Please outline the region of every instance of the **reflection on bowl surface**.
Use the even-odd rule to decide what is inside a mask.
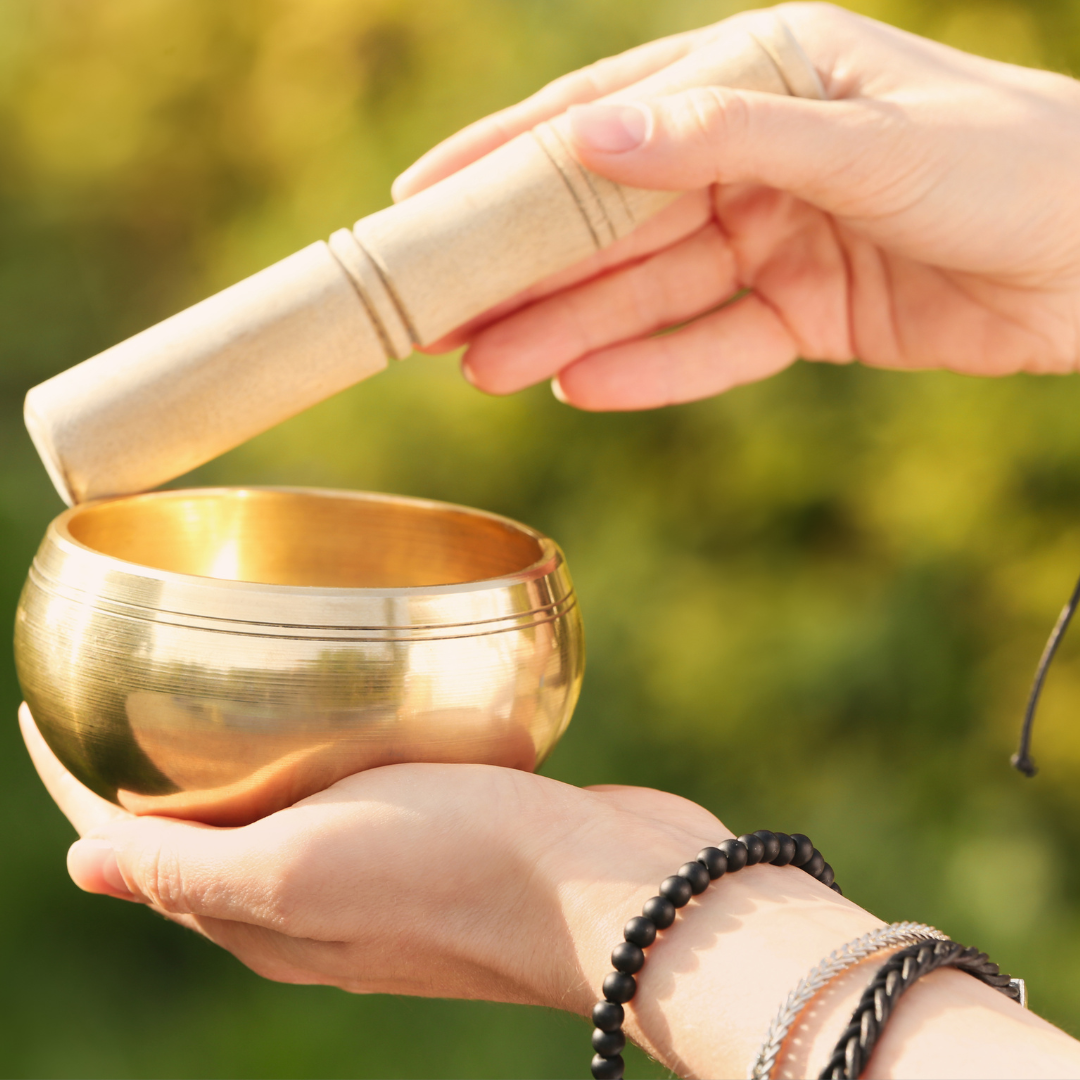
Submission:
[[[567,725],[579,691],[585,656],[581,620],[562,552],[548,537],[499,516],[436,502],[362,493],[266,488],[162,492],[85,504],[64,512],[50,525],[24,588],[17,615],[15,645],[20,684],[45,738],[66,766],[90,788],[137,813],[158,813],[228,825],[254,820],[364,768],[403,761],[480,762],[532,770],[543,760]]]

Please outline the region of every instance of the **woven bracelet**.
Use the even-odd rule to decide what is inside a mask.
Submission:
[[[982,952],[959,945],[924,924],[905,923],[878,929],[832,953],[795,988],[780,1010],[751,1069],[751,1077],[769,1076],[786,1033],[803,1007],[838,972],[911,934],[929,938],[900,950],[883,964],[864,993],[819,1080],[858,1080],[898,999],[919,977],[943,966],[965,971],[1023,1005],[1027,1004],[1024,982],[1004,974]],[[611,952],[613,970],[603,981],[603,999],[592,1009],[594,1055],[590,1067],[595,1080],[621,1080],[624,1074],[624,1005],[635,997],[637,986],[635,976],[646,962],[644,950],[653,944],[659,931],[672,926],[678,910],[720,877],[756,863],[798,867],[840,894],[832,869],[804,834],[790,835],[763,830],[701,850],[694,862],[687,863],[660,884],[659,894],[646,901],[640,916],[633,917],[624,928],[624,940]]]
[[[916,944],[898,951],[881,967],[862,996],[828,1063],[819,1075],[819,1080],[858,1080],[898,1000],[917,979],[939,968],[953,967],[966,972],[1021,1004],[1027,1004],[1023,981],[1004,974],[984,953],[947,939]]]
[[[770,1080],[782,1046],[799,1015],[816,995],[841,973],[884,949],[899,946],[905,946],[931,938],[948,940],[945,934],[926,924],[907,922],[889,924],[870,932],[834,951],[799,982],[779,1009],[748,1072],[749,1080]]]

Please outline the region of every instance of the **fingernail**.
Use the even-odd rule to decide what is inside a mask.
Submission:
[[[79,840],[68,850],[68,870],[77,885],[86,891],[95,892],[105,892],[118,897],[132,897],[131,893],[120,871],[115,851],[111,843],[102,839],[89,838]]]
[[[461,363],[461,371],[463,376],[468,383],[474,387],[479,388],[466,356]]]
[[[568,399],[562,387],[558,375],[551,379],[550,384],[553,395],[557,400],[564,404],[569,404]]]
[[[391,185],[391,195],[394,202],[399,202],[408,197],[412,192],[418,170],[419,162],[414,162],[395,178]]]
[[[636,104],[595,104],[570,107],[568,113],[571,132],[574,141],[586,148],[605,153],[623,153],[640,147],[647,137],[652,119],[651,113],[643,106]]]

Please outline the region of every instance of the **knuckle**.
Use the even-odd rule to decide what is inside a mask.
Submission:
[[[715,165],[718,180],[722,180],[722,162],[732,153],[732,149],[747,146],[751,135],[752,111],[746,98],[740,91],[716,87],[702,87],[690,91],[685,97],[686,109],[684,121],[691,139],[697,143]]]
[[[822,0],[792,0],[792,2],[782,3],[773,9],[778,16],[792,24],[801,24],[807,21],[826,22],[837,22],[851,18],[851,13],[838,5]]]
[[[593,100],[602,96],[605,92],[605,80],[604,76],[605,66],[602,60],[588,65],[581,70],[581,90],[586,100]]]
[[[134,867],[134,876],[137,887],[150,902],[168,914],[182,914],[190,912],[183,871],[179,860],[174,852],[166,849],[156,848],[139,856]]]
[[[304,907],[303,902],[304,889],[301,875],[293,860],[288,858],[275,861],[273,868],[263,876],[261,882],[264,892],[261,902],[263,924],[288,937],[302,936]]]
[[[238,953],[239,958],[252,970],[261,977],[278,982],[298,985],[305,984],[314,984],[319,981],[304,965],[296,963],[295,958],[290,954],[286,942],[267,940],[260,934],[260,940],[254,943],[255,946]]]

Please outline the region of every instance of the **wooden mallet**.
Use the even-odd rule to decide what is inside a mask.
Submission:
[[[397,205],[379,211],[246,279],[35,387],[25,398],[26,425],[57,489],[68,505],[99,497],[133,493],[157,487],[383,368],[535,283],[615,242],[674,200],[678,193],[632,189],[604,179],[581,167],[568,148],[563,117],[522,134],[464,169]],[[824,98],[821,80],[784,23],[770,12],[734,24],[731,32],[612,98],[642,99],[697,86],[717,85],[812,98]]]

